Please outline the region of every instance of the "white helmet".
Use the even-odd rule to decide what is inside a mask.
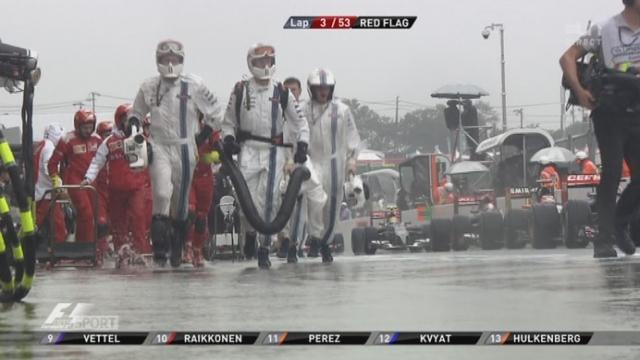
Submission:
[[[248,51],[247,56],[247,61],[248,67],[253,76],[258,79],[263,80],[267,80],[273,77],[276,70],[275,53],[275,48],[271,45],[260,43],[258,43],[251,46]],[[253,61],[261,58],[270,58],[272,61],[270,66],[263,67],[258,67],[253,64]]]
[[[588,157],[588,155],[583,151],[577,151],[575,155],[578,160],[586,160]]]
[[[44,131],[44,139],[49,139],[52,143],[57,144],[59,140],[62,136],[64,133],[64,128],[58,123],[52,123],[47,126]]]
[[[177,78],[183,72],[184,50],[183,44],[178,41],[169,39],[160,42],[157,47],[156,52],[156,58],[157,68],[162,77],[173,79]],[[161,64],[160,60],[165,56],[170,54],[180,57],[180,61],[177,65],[170,62],[168,65]]]
[[[542,165],[549,165],[551,162],[548,156],[541,156],[539,160],[539,163]]]
[[[365,206],[366,198],[364,187],[363,179],[358,175],[355,176],[351,176],[343,185],[343,190],[346,201],[350,208],[355,209],[359,209]]]
[[[307,88],[310,98],[314,100],[314,96],[311,89],[314,86],[329,86],[330,88],[329,100],[331,100],[333,96],[333,92],[335,87],[335,78],[333,74],[330,70],[321,68],[317,68],[310,73],[307,80]]]
[[[446,184],[445,182],[444,188],[447,193],[452,193],[454,190],[454,186],[451,182],[447,182]]]

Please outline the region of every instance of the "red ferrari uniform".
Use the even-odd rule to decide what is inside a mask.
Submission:
[[[106,224],[110,223],[108,207],[109,201],[108,186],[109,168],[107,165],[99,174],[95,181],[96,190],[97,190],[99,198],[98,211],[99,213],[100,223]]]
[[[84,180],[84,176],[102,140],[98,135],[93,134],[86,138],[80,137],[78,131],[71,131],[61,138],[48,164],[48,169],[50,176],[59,176],[59,166],[62,161],[66,163],[63,182],[68,185],[78,185]],[[77,231],[76,233],[78,242],[91,242],[96,240],[95,236],[94,211],[91,192],[84,190],[70,190],[69,194],[77,212]],[[98,214],[98,223],[106,223],[106,214]]]
[[[143,171],[134,171],[129,167],[129,163],[124,154],[123,140],[126,136],[120,131],[115,131],[111,136],[107,137],[98,149],[95,157],[86,173],[85,178],[92,183],[98,177],[98,173],[107,166],[109,170],[107,179],[109,204],[109,214],[112,224],[112,233],[114,246],[117,251],[125,243],[130,230],[132,234],[134,250],[139,254],[150,253],[151,249],[146,234],[148,227],[145,190],[148,178]]]
[[[211,164],[209,164],[199,161],[195,168],[191,187],[190,191],[189,204],[190,211],[195,212],[195,226],[191,227],[187,238],[192,241],[193,248],[197,250],[202,250],[207,233],[207,221],[209,210],[213,202],[214,190],[214,176]],[[219,138],[219,133],[215,132],[199,147],[199,156],[201,159],[203,155],[212,151],[214,144]]]

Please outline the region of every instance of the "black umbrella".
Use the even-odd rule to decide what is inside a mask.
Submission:
[[[434,98],[453,99],[477,99],[483,96],[487,96],[490,94],[483,89],[477,86],[470,84],[450,84],[442,87],[437,90],[430,96]]]

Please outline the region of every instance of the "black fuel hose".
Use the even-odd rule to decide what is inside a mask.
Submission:
[[[306,167],[302,166],[297,167],[292,173],[280,207],[274,220],[270,222],[265,221],[259,213],[251,197],[251,193],[242,174],[231,157],[224,154],[220,143],[217,147],[221,154],[221,160],[223,168],[221,171],[229,177],[235,189],[239,203],[247,220],[252,227],[258,232],[265,235],[272,235],[281,231],[287,224],[293,212],[299,192],[304,181],[310,179],[310,172]]]

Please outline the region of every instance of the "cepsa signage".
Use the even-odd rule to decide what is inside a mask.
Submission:
[[[599,174],[585,175],[579,174],[581,175],[569,175],[567,178],[567,186],[571,187],[584,186],[591,186],[599,184],[601,178]]]

